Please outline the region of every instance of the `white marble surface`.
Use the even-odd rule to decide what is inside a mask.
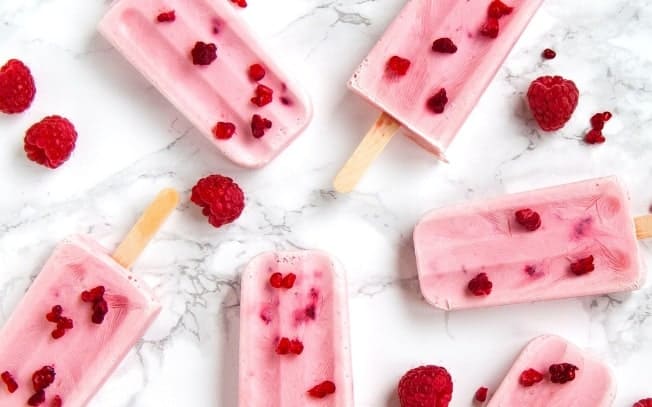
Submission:
[[[404,0],[252,0],[242,15],[270,48],[307,88],[313,99],[316,114],[310,128],[270,166],[258,171],[241,170],[228,163],[93,30],[109,4],[108,0],[1,0],[0,5],[0,62],[15,56],[30,64],[38,85],[37,99],[28,113],[0,117],[0,279],[0,323],[4,322],[58,240],[73,233],[88,233],[112,248],[156,191],[167,185],[185,191],[182,205],[137,265],[137,271],[153,286],[165,306],[160,317],[91,403],[95,407],[136,406],[237,406],[237,380],[239,271],[252,256],[267,249],[316,248],[326,250],[341,260],[348,271],[356,407],[396,406],[395,383],[406,369],[422,363],[446,365],[456,381],[452,406],[470,406],[474,390],[482,384],[494,389],[521,347],[536,334],[557,333],[605,357],[617,377],[619,392],[614,406],[629,406],[639,398],[652,396],[649,366],[652,356],[652,285],[632,294],[448,313],[428,307],[418,291],[411,235],[413,225],[427,209],[460,201],[601,175],[620,174],[631,190],[634,210],[644,214],[652,201],[652,140],[649,135],[652,124],[652,0],[547,0],[449,150],[450,165],[440,164],[405,138],[397,137],[353,194],[338,197],[330,188],[330,180],[378,113],[346,90],[345,81],[401,6]],[[532,78],[552,72],[574,79],[581,91],[580,104],[571,122],[560,132],[545,136],[535,129],[523,102],[523,93]],[[71,118],[81,135],[72,160],[53,172],[27,161],[21,149],[24,130],[33,122],[54,112]],[[248,195],[246,211],[234,225],[214,230],[188,200],[189,189],[199,177],[218,172],[236,178]],[[615,115],[606,128],[607,144],[591,148],[580,141],[592,113],[608,109]],[[539,55],[546,46],[559,52],[556,60],[543,62]],[[652,264],[652,241],[640,244],[648,264]]]

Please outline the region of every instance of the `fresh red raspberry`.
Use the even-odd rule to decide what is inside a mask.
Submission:
[[[538,229],[541,225],[541,220],[540,215],[536,212],[528,208],[522,209],[515,212],[516,221],[526,229],[530,231],[534,231]]]
[[[530,108],[537,122],[543,131],[554,131],[562,128],[570,119],[577,105],[579,96],[579,91],[573,82],[562,77],[558,76],[544,76],[538,78],[531,83],[527,95]]]
[[[407,72],[411,64],[410,60],[403,58],[399,56],[392,56],[387,62],[386,67],[386,71],[390,74],[397,76],[404,76]]]
[[[632,407],[652,407],[652,398],[645,398],[647,399],[642,399],[635,403]]]
[[[487,37],[492,38],[497,38],[499,31],[499,22],[497,18],[489,17],[485,22],[480,29],[480,34]]]
[[[434,113],[440,114],[444,112],[445,107],[448,102],[448,99],[446,91],[443,87],[437,93],[428,99],[427,104],[428,109]]]
[[[266,75],[266,71],[264,67],[260,64],[254,64],[250,66],[248,71],[248,75],[251,80],[255,82],[262,80],[265,76]]]
[[[251,124],[252,134],[254,138],[262,138],[267,130],[272,128],[272,122],[268,119],[261,116],[257,114],[253,114]]]
[[[247,3],[246,0],[231,0],[231,2],[242,8],[246,8],[247,7]]]
[[[490,294],[492,290],[493,284],[489,279],[486,273],[480,273],[468,282],[468,290],[475,296],[485,296]]]
[[[194,65],[210,65],[217,57],[217,46],[212,43],[205,43],[198,40],[194,46],[191,52],[192,59]]]
[[[587,144],[601,144],[605,142],[606,140],[601,130],[596,129],[592,129],[585,135],[584,140]]]
[[[576,371],[580,369],[576,366],[568,363],[561,363],[559,364],[553,364],[549,366],[550,379],[552,383],[564,384],[565,383],[574,380],[576,375]]]
[[[34,80],[28,67],[22,61],[15,59],[10,59],[0,70],[0,112],[9,114],[20,113],[28,109],[33,101],[36,91]]]
[[[453,384],[451,376],[445,368],[437,366],[429,365],[415,368],[407,372],[401,379],[398,385],[398,393],[401,407],[447,407],[451,401],[453,389]]]
[[[457,47],[450,38],[443,37],[438,39],[433,42],[432,46],[432,50],[439,53],[447,53],[452,54],[456,53],[458,49]]]
[[[255,90],[255,96],[251,98],[251,102],[257,106],[260,107],[264,106],[272,102],[273,98],[273,90],[265,85],[259,84],[258,85]]]
[[[497,19],[509,14],[513,11],[513,7],[508,6],[499,0],[495,0],[490,3],[488,10],[488,16]]]
[[[218,122],[212,130],[213,134],[217,139],[222,140],[226,140],[232,138],[235,132],[236,128],[234,124],[229,122]]]
[[[308,390],[309,395],[314,398],[323,398],[335,392],[336,388],[335,384],[331,381],[327,380],[319,384]]]
[[[75,147],[77,137],[77,133],[72,123],[68,120],[59,116],[48,116],[39,122],[31,126],[27,131],[24,140],[24,149],[27,155],[28,159],[49,168],[54,169],[60,166],[69,159]]]
[[[572,272],[577,275],[583,275],[591,272],[595,270],[594,263],[594,258],[591,254],[590,256],[580,259],[572,263],[570,267]]]
[[[210,176],[200,179],[192,189],[191,200],[193,202],[202,208],[202,213],[207,216],[210,224],[217,228],[232,222],[238,218],[244,209],[244,194],[240,187],[230,178],[219,175],[210,175]]]
[[[157,17],[157,21],[162,23],[167,22],[172,22],[176,20],[176,15],[174,10],[164,12],[160,13]]]
[[[530,369],[525,370],[520,374],[519,379],[519,383],[524,387],[528,387],[532,386],[537,383],[541,382],[544,378],[543,374],[538,371],[534,369],[530,368]]]
[[[486,387],[482,387],[478,388],[475,394],[475,400],[479,402],[484,402],[487,400],[488,392],[488,388]]]
[[[556,56],[556,52],[553,50],[549,48],[546,48],[542,53],[543,58],[548,59],[554,59]]]
[[[18,388],[19,387],[13,376],[10,372],[6,371],[4,371],[0,376],[2,380],[5,384],[9,393],[14,393]]]

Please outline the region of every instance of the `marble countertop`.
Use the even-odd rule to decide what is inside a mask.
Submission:
[[[337,257],[348,271],[356,407],[398,406],[394,385],[407,369],[426,362],[446,366],[456,382],[452,407],[469,406],[475,389],[483,384],[494,390],[523,345],[537,334],[553,333],[564,337],[604,358],[614,371],[619,388],[615,406],[627,407],[643,396],[652,398],[649,365],[652,358],[652,285],[629,294],[445,313],[428,306],[419,293],[411,235],[415,222],[431,207],[602,175],[619,174],[630,189],[633,209],[646,214],[652,200],[652,77],[652,0],[547,0],[448,150],[449,164],[442,164],[404,137],[396,137],[353,194],[343,196],[331,191],[332,178],[379,112],[346,90],[345,82],[403,4],[404,0],[252,0],[242,14],[270,50],[306,87],[314,103],[315,116],[308,130],[272,164],[258,171],[239,169],[222,158],[184,118],[95,32],[95,25],[110,5],[109,0],[1,0],[0,5],[0,62],[16,56],[31,66],[39,91],[32,108],[22,115],[0,116],[0,181],[5,191],[0,199],[0,323],[4,323],[57,242],[70,234],[87,233],[112,249],[151,198],[163,187],[172,186],[183,192],[183,203],[135,267],[163,300],[162,314],[89,405],[94,406],[236,406],[240,271],[250,258],[267,249],[320,248]],[[575,81],[582,94],[573,120],[560,132],[545,135],[536,129],[522,98],[530,81],[541,74],[560,74]],[[21,148],[25,129],[49,113],[64,115],[74,122],[80,135],[74,158],[54,172],[27,161]],[[234,177],[248,194],[244,216],[230,226],[214,230],[187,197],[195,180],[212,172]],[[592,113],[605,110],[615,113],[606,128],[607,143],[590,147],[580,142]],[[546,46],[557,50],[557,59],[544,62],[539,55]],[[652,265],[652,242],[641,242],[643,257]]]

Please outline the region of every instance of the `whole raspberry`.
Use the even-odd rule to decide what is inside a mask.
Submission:
[[[652,407],[652,398],[645,398],[647,399],[642,399],[635,403],[632,407]]]
[[[579,96],[579,92],[575,84],[571,81],[559,76],[544,76],[538,78],[531,83],[527,95],[530,108],[537,122],[543,131],[552,131],[560,129],[566,124],[571,117],[577,105]]]
[[[230,178],[219,175],[210,175],[210,176],[200,179],[192,189],[191,201],[202,208],[202,213],[208,217],[209,223],[215,227],[219,227],[232,222],[238,218],[244,209],[244,193],[236,183]]]
[[[453,384],[451,376],[445,368],[437,366],[429,365],[419,367],[408,371],[401,379],[398,385],[398,391],[401,407],[447,407],[451,401],[453,389]]]
[[[32,161],[53,169],[58,167],[69,159],[74,149],[77,138],[77,133],[72,123],[63,117],[57,116],[48,116],[28,129],[24,141],[24,149],[28,158]]]
[[[9,114],[20,113],[26,110],[31,104],[34,98],[36,91],[34,80],[28,67],[23,64],[20,60],[14,59],[10,59],[0,70],[0,111]]]

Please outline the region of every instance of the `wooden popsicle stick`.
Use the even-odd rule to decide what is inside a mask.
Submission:
[[[388,143],[401,126],[401,124],[388,114],[383,112],[369,131],[365,136],[350,158],[336,176],[333,182],[333,186],[336,191],[342,193],[346,193],[352,191],[370,165],[383,150]]]
[[[649,238],[652,238],[652,215],[646,215],[640,216],[635,218],[635,222],[637,239],[641,240]]]
[[[130,268],[162,225],[167,218],[173,211],[176,207],[179,201],[179,195],[176,190],[167,188],[161,191],[150,205],[141,216],[133,227],[123,240],[115,251],[112,256],[119,264],[126,268]]]

